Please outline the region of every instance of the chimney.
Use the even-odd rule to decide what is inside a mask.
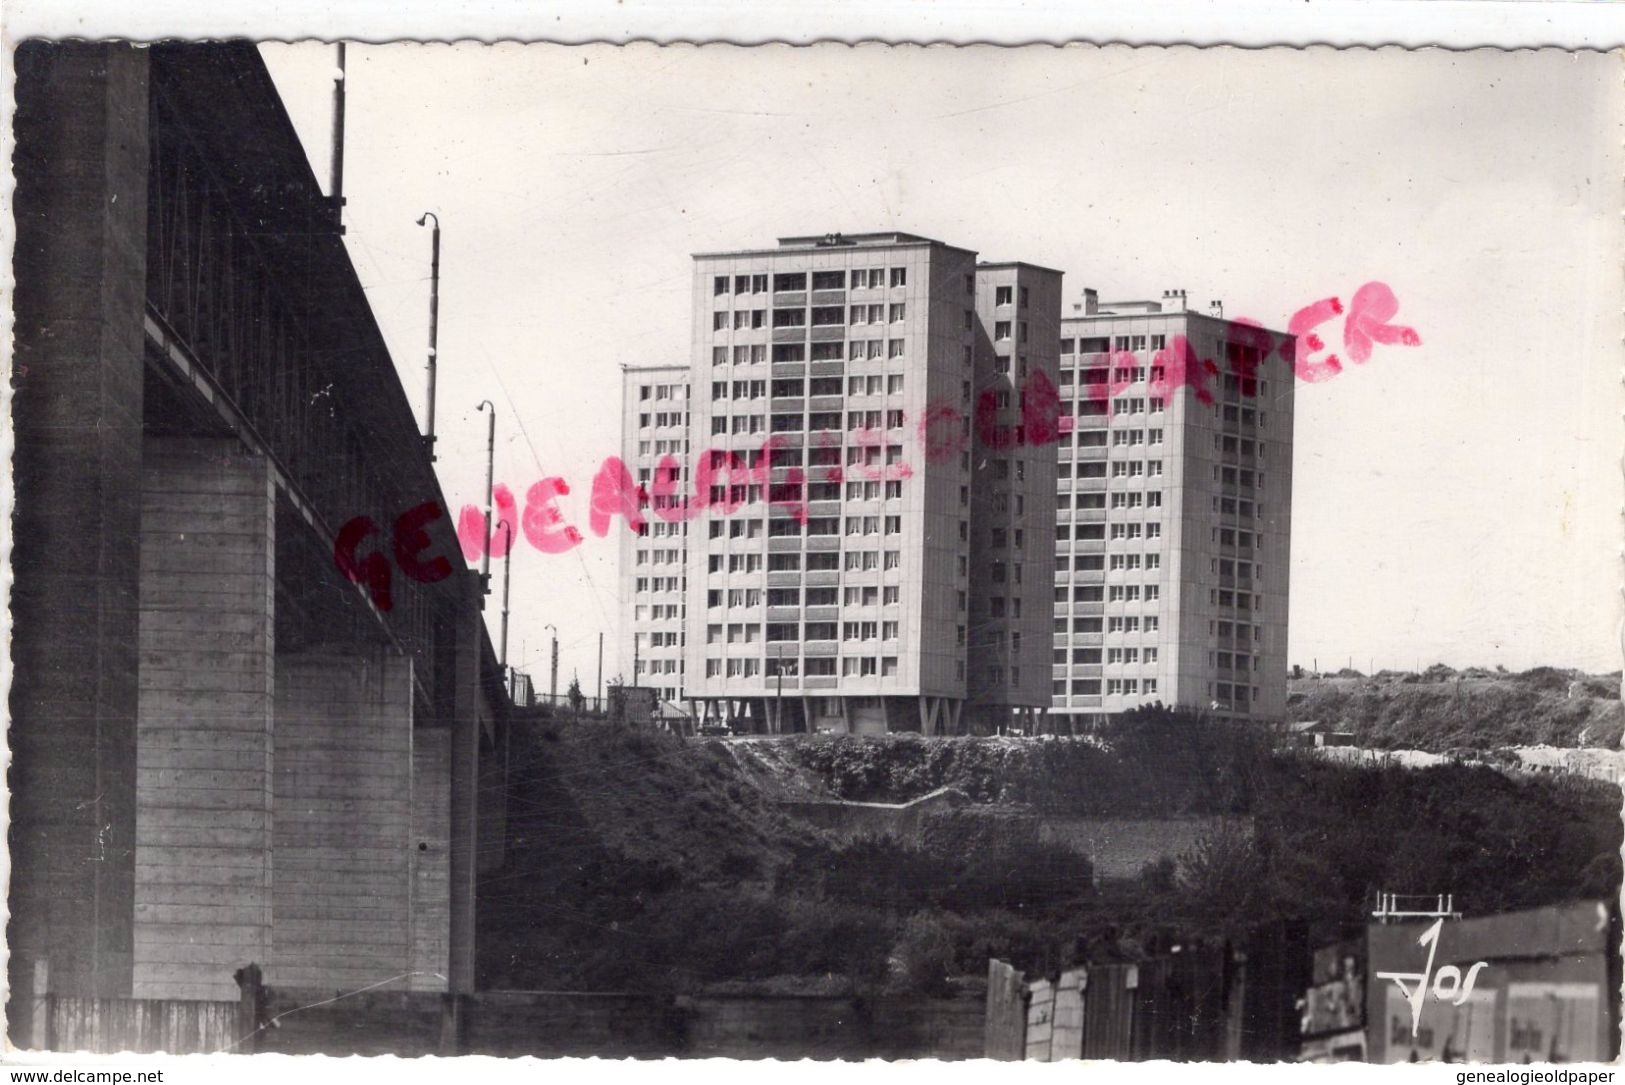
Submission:
[[[1210,308],[1210,314],[1214,317],[1223,319],[1223,305],[1222,300],[1214,299],[1209,302]]]
[[[1170,313],[1182,313],[1186,311],[1186,300],[1187,292],[1182,289],[1169,289],[1162,292],[1162,311]]]
[[[1092,288],[1084,288],[1083,293],[1083,300],[1079,303],[1074,303],[1073,310],[1075,314],[1086,316],[1096,315],[1098,311],[1098,291]]]

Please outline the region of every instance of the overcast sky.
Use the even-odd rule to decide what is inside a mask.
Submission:
[[[430,233],[413,220],[433,208],[444,222],[438,413],[441,479],[452,504],[483,502],[485,397],[499,406],[498,478],[520,493],[545,473],[570,481],[564,511],[585,530],[587,489],[600,460],[618,451],[620,365],[687,361],[691,252],[770,245],[781,235],[897,229],[1064,270],[1067,299],[1092,286],[1105,298],[1157,297],[1168,287],[1280,328],[1300,306],[1380,279],[1392,287],[1421,347],[1377,347],[1369,363],[1297,391],[1289,659],[1309,666],[1548,665],[1618,668],[1621,408],[1620,200],[1622,105],[1617,61],[1602,54],[1198,49],[387,45],[350,47],[346,174],[348,245],[410,395],[422,414]],[[510,658],[546,686],[546,622],[561,629],[562,687],[575,669],[592,692],[598,632],[606,633],[605,679],[631,669],[616,653],[616,539],[589,538],[563,557],[516,549]],[[332,47],[262,47],[319,178],[327,179]]]

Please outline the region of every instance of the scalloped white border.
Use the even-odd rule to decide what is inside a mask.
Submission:
[[[737,44],[883,41],[892,43],[1019,44],[1082,42],[1136,45],[1357,46],[1625,49],[1625,4],[1576,0],[1160,0],[1014,0],[1002,8],[989,0],[706,0],[354,0],[272,0],[272,5],[211,0],[0,0],[0,147],[9,152],[15,43],[27,37],[160,39],[246,37],[261,40],[507,40],[591,43],[728,41]],[[166,1082],[216,1081],[225,1067],[243,1085],[287,1081],[289,1074],[443,1083],[449,1070],[501,1081],[653,1081],[706,1083],[759,1082],[766,1071],[776,1083],[830,1079],[973,1083],[1085,1072],[1094,1080],[1240,1082],[1313,1078],[1338,1081],[1450,1081],[1455,1068],[1222,1064],[1072,1064],[1066,1069],[1029,1064],[898,1062],[834,1063],[706,1060],[622,1062],[461,1057],[455,1070],[436,1059],[336,1059],[271,1055],[229,1058],[34,1056],[25,1060],[34,1066],[166,1071]],[[0,381],[0,525],[0,592],[9,604],[13,450],[9,379]],[[0,352],[9,375],[11,332],[11,178],[8,161],[0,186]],[[0,719],[9,722],[10,605],[0,617]],[[0,743],[0,842],[10,824],[4,782],[10,748]],[[0,1063],[16,1068],[21,1060],[5,1049],[0,1031]],[[9,886],[9,863],[0,856],[0,875]]]
[[[23,37],[121,37],[134,39],[235,37],[372,41],[395,39],[547,40],[561,43],[724,40],[736,43],[842,41],[933,42],[1015,44],[1080,41],[1102,44],[1364,45],[1441,46],[1445,48],[1555,46],[1576,50],[1625,47],[1625,4],[1576,0],[1160,0],[1021,0],[1002,4],[988,0],[607,0],[282,0],[269,4],[224,0],[7,0],[0,12],[0,39],[13,42]]]

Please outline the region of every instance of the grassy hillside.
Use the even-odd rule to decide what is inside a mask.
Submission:
[[[1293,680],[1289,688],[1289,713],[1294,720],[1334,721],[1355,733],[1357,744],[1382,749],[1416,749],[1437,752],[1460,748],[1483,749],[1519,745],[1619,747],[1625,718],[1620,699],[1620,674],[1591,676],[1575,671],[1540,668],[1518,674],[1471,669],[1459,672],[1437,665],[1422,674],[1383,672],[1369,678],[1347,670],[1336,676]]]
[[[1230,732],[1167,713],[1147,712],[1098,742],[824,737],[761,743],[686,740],[604,724],[535,724],[515,731],[506,865],[481,879],[478,921],[481,983],[492,986],[590,990],[692,990],[739,985],[801,990],[943,989],[949,975],[980,975],[990,954],[1049,969],[1088,950],[1132,957],[1158,938],[1228,932],[1267,916],[1307,918],[1327,933],[1357,921],[1373,891],[1453,892],[1470,913],[1613,893],[1620,882],[1620,791],[1611,785],[1565,777],[1511,778],[1488,768],[1450,765],[1420,771],[1382,765],[1345,765],[1269,749],[1246,732]],[[1094,887],[1088,857],[1039,839],[1035,816],[1080,814],[1140,815],[1178,812],[1248,818],[1254,833],[1218,831],[1179,862],[1148,868],[1137,880]],[[915,847],[869,839],[843,844],[779,812],[775,798],[821,795],[895,801],[954,785],[980,804],[976,811],[940,814]]]

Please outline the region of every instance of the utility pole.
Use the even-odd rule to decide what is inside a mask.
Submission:
[[[601,710],[602,705],[603,685],[603,633],[600,632],[598,640],[598,667],[597,694],[598,706]]]
[[[416,221],[419,226],[425,225],[427,220],[433,220],[432,241],[429,340],[427,367],[426,442],[430,461],[434,463],[436,381],[438,310],[438,289],[440,269],[440,243],[441,233],[438,218],[433,212],[426,212]]]

